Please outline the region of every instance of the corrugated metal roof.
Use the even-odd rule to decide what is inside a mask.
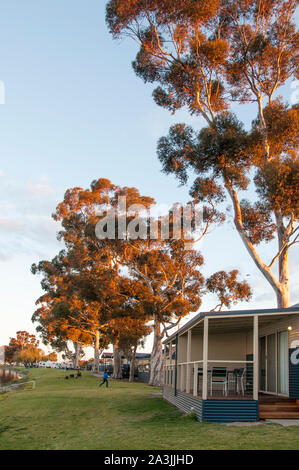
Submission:
[[[176,332],[163,341],[163,344],[167,343],[175,338],[177,334],[181,335],[185,331],[186,331],[195,324],[199,321],[205,317],[215,318],[220,317],[228,318],[233,316],[237,317],[241,317],[244,315],[276,315],[298,313],[299,315],[299,306],[296,305],[288,308],[277,309],[279,308],[267,309],[245,310],[226,311],[214,312],[201,312],[194,317],[194,318],[190,320],[182,327]]]

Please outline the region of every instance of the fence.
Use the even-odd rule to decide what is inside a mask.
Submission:
[[[148,371],[138,371],[138,375],[137,377],[139,381],[143,382],[148,383],[150,378],[150,372]]]
[[[206,387],[207,393],[207,398],[223,397],[232,398],[243,397],[252,398],[253,394],[253,360],[248,360],[240,361],[226,361],[222,360],[212,361],[207,361]],[[164,369],[164,381],[165,385],[170,387],[175,388],[181,392],[191,393],[195,396],[203,396],[204,382],[203,361],[196,361],[192,362],[180,363],[177,366],[177,375],[175,378],[175,364],[166,365]]]
[[[20,383],[13,384],[0,387],[0,393],[5,393],[14,391],[19,389],[23,391],[26,390],[31,390],[35,389],[36,383],[36,381],[32,380],[34,381],[31,381]]]

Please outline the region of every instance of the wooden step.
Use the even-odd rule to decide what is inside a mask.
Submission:
[[[266,405],[264,404],[260,405],[259,409],[261,410],[259,411],[266,411],[264,412],[271,411],[283,411],[281,410],[288,411],[292,411],[299,412],[299,406],[296,404],[289,403],[291,404],[285,403],[287,404],[282,403],[278,403],[276,404]]]
[[[286,419],[299,419],[299,411],[289,411],[289,412],[279,410],[281,411],[264,411],[260,412],[259,417],[260,415],[260,419]]]
[[[299,404],[299,403],[296,403],[296,399],[288,398],[283,398],[271,397],[271,398],[264,399],[266,398],[260,398],[259,400],[260,404],[265,405],[272,404],[270,405],[277,404]]]
[[[299,408],[298,403],[295,399],[280,397],[276,397],[262,397],[259,404],[259,414],[261,419],[299,419]]]

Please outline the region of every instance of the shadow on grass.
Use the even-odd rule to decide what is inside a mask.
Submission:
[[[147,424],[156,424],[161,421],[174,422],[178,422],[184,415],[178,410],[170,405],[161,398],[160,397],[146,396],[148,397],[142,396],[134,396],[133,401],[131,396],[122,397],[122,401],[114,404],[114,408],[117,412],[119,414],[127,417],[129,421]]]
[[[10,428],[11,430],[11,427],[6,425],[0,425],[0,435],[9,430]]]

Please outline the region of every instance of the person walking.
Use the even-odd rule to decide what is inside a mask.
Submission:
[[[106,389],[108,386],[108,376],[109,378],[108,371],[106,370],[104,371],[103,380],[101,384],[99,384],[99,388],[100,387],[105,383],[106,383]]]

